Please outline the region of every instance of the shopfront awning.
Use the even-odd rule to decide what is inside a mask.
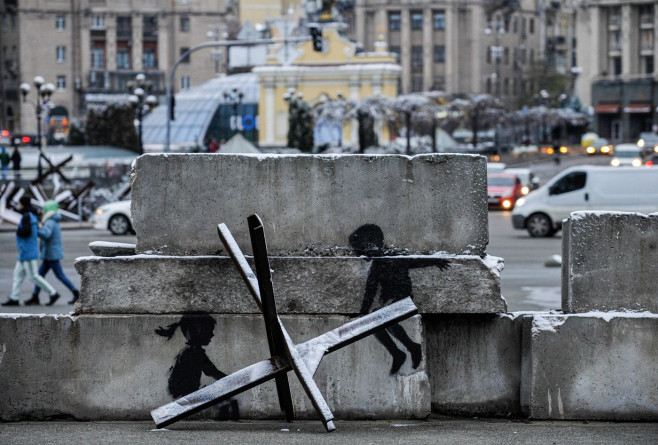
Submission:
[[[599,104],[595,106],[594,112],[597,114],[615,114],[619,113],[620,109],[620,104],[616,103],[612,104]]]
[[[628,105],[624,107],[623,111],[626,113],[650,113],[651,111],[652,106],[651,104],[643,103],[629,103]]]

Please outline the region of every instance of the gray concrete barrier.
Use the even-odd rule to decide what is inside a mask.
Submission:
[[[646,215],[635,213],[605,212],[573,212],[563,228],[562,299],[563,311],[571,313],[581,313],[591,311],[618,311],[625,310],[658,312],[658,299],[656,289],[656,271],[658,271],[658,214]]]
[[[365,295],[367,280],[374,268],[385,274],[402,274],[396,286],[404,286],[405,280],[410,280],[414,300],[421,313],[501,313],[506,311],[506,302],[500,294],[500,272],[503,266],[501,258],[492,257],[436,255],[407,257],[401,256],[370,259],[363,257],[271,257],[270,262],[279,313],[302,314],[358,314]],[[81,257],[76,260],[75,267],[81,277],[81,297],[75,309],[80,313],[150,313],[154,314],[196,312],[219,313],[224,314],[259,313],[230,258],[213,256],[174,256],[138,255],[125,257]],[[434,261],[448,261],[448,268],[442,269],[435,265]],[[377,295],[373,302],[373,308],[382,305]],[[375,281],[375,294],[384,285]]]
[[[658,318],[658,314],[634,314],[609,312],[598,316],[584,314],[572,315],[534,314],[523,318],[523,334],[521,404],[524,414],[535,419],[658,420]]]
[[[484,255],[488,240],[486,178],[486,158],[481,156],[444,154],[414,156],[368,155],[261,156],[202,154],[147,154],[137,159],[132,175],[132,217],[137,236],[137,252],[190,255],[219,254],[222,246],[217,242],[216,225],[225,222],[246,254],[251,253],[246,217],[257,212],[265,221],[269,247],[271,255],[354,255],[349,239],[354,230],[366,224],[378,225],[383,232],[386,248],[396,252],[415,254],[446,253]]]
[[[188,329],[181,316],[134,315],[126,316],[62,316],[8,315],[0,315],[0,374],[3,378],[0,417],[4,421],[30,419],[68,418],[86,420],[150,419],[149,411],[173,400],[172,393],[194,385],[198,387],[211,384],[217,376],[208,368],[215,367],[226,374],[270,357],[262,317],[251,315],[201,315],[205,321],[195,320],[196,326],[205,326],[198,335],[210,335],[206,343]],[[315,379],[337,419],[426,418],[430,411],[430,393],[424,358],[414,370],[410,354],[396,375],[390,375],[391,357],[376,339],[371,336],[324,357]],[[274,382],[268,382],[236,397],[240,419],[258,419],[281,417]],[[344,316],[282,316],[294,342],[299,343],[337,327],[349,320]],[[315,412],[294,374],[289,373],[296,415],[301,418],[314,418]],[[400,323],[412,340],[424,346],[420,316]],[[219,418],[236,412],[232,407],[227,413],[217,406],[199,414],[204,418]],[[176,324],[171,339],[156,333],[156,329]],[[189,378],[184,381],[169,378],[182,369]],[[202,342],[202,347],[191,348],[188,343]]]

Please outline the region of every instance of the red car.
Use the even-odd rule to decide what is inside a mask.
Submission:
[[[488,203],[490,207],[499,207],[506,210],[513,209],[517,199],[523,196],[522,189],[522,185],[520,180],[516,175],[501,173],[493,173],[488,175]]]

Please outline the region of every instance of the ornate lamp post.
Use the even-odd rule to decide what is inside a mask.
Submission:
[[[238,114],[238,107],[242,102],[244,96],[243,92],[239,91],[235,87],[228,91],[223,91],[224,102],[232,105],[232,114],[230,119],[230,123],[229,127],[234,130],[238,133],[240,133],[242,129],[242,124]]]
[[[31,88],[28,83],[22,83],[19,88],[23,97],[23,102],[31,103],[35,107],[37,122],[37,141],[39,150],[41,151],[42,145],[41,120],[47,108],[50,98],[55,91],[55,86],[51,83],[45,83],[43,76],[37,76],[32,80],[37,92],[37,100],[34,102],[26,100]]]
[[[139,154],[143,154],[142,123],[145,111],[153,109],[158,103],[157,98],[153,95],[149,94],[152,88],[152,83],[148,81],[143,73],[136,75],[135,82],[129,82],[129,88],[133,91],[129,98],[129,102],[136,111],[137,115],[138,126]]]

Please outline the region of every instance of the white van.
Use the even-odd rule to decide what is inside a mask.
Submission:
[[[658,212],[658,169],[625,167],[578,166],[569,168],[553,178],[546,184],[517,201],[512,216],[514,229],[526,229],[532,237],[551,237],[561,228],[563,219],[568,218],[571,212],[584,210],[597,211],[628,211],[646,214]]]

